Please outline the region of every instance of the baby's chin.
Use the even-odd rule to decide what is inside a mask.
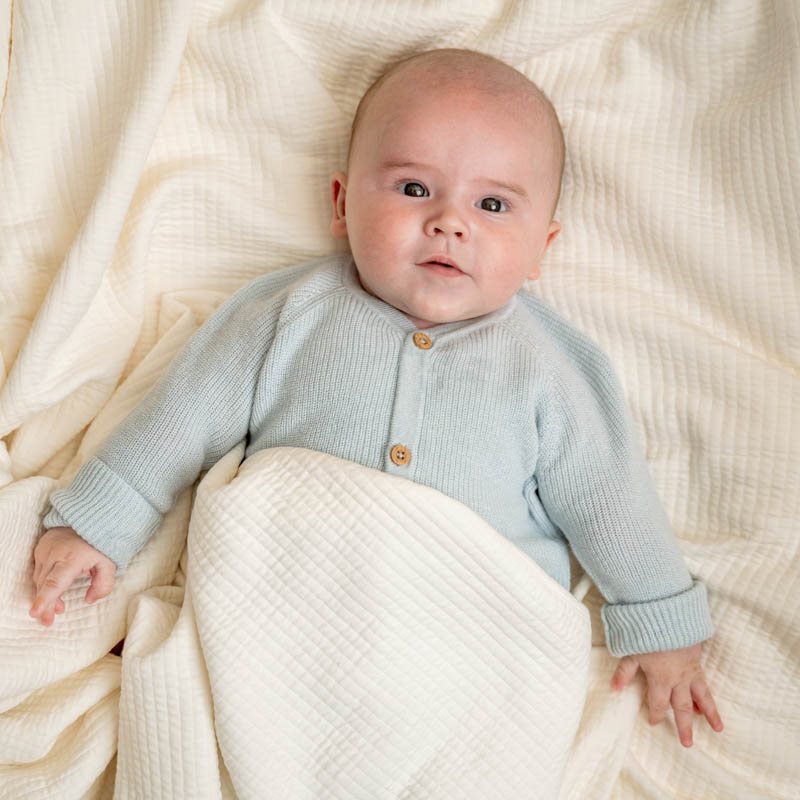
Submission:
[[[444,323],[444,321],[437,322],[418,318],[406,312],[402,312],[417,328],[424,329],[428,329]]]

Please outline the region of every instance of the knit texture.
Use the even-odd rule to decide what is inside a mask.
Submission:
[[[433,346],[421,348],[412,336],[418,330],[402,313],[362,291],[351,258],[342,256],[267,274],[245,285],[201,327],[142,403],[124,420],[66,488],[53,494],[45,526],[69,525],[122,569],[150,538],[181,492],[237,443],[247,438],[246,456],[268,447],[295,446],[324,452],[428,485],[466,504],[516,544],[565,587],[569,588],[569,545],[608,603],[603,612],[608,647],[615,655],[671,649],[703,641],[713,633],[704,587],[690,577],[654,488],[610,362],[595,344],[542,303],[521,291],[496,312],[471,320],[434,326],[427,330]],[[396,444],[404,447],[405,460],[392,459]]]

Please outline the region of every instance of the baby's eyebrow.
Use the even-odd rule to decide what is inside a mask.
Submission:
[[[394,160],[390,159],[381,163],[380,168],[387,171],[403,169],[419,170],[420,171],[432,169],[427,165],[425,165],[418,162]]]
[[[515,183],[508,183],[487,178],[482,178],[478,182],[492,185],[509,193],[515,194],[520,197],[526,199],[528,198],[528,194],[524,187]]]

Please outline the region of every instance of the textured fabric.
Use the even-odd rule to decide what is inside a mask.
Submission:
[[[622,393],[607,358],[588,339],[534,298],[518,293],[501,309],[476,319],[430,327],[431,348],[416,345],[415,327],[404,315],[361,289],[351,258],[342,256],[330,262],[314,262],[258,278],[243,288],[198,331],[158,385],[78,473],[72,485],[55,493],[44,526],[69,525],[123,568],[152,535],[181,492],[229,450],[247,437],[247,456],[269,447],[290,446],[317,450],[423,483],[463,502],[518,545],[565,588],[570,586],[568,543],[607,600],[624,608],[607,627],[608,647],[617,655],[682,647],[707,639],[713,632],[703,585],[691,581],[656,494],[626,412]],[[396,464],[390,454],[399,445],[411,456]]]
[[[651,727],[638,683],[618,697],[607,688],[615,662],[606,649],[595,588],[585,596],[593,621],[592,686],[563,792],[571,800],[796,799],[800,782],[800,550],[797,546],[800,383],[798,284],[800,169],[800,6],[795,2],[650,0],[362,1],[125,0],[42,3],[5,1],[0,4],[0,533],[0,783],[10,796],[106,797],[116,766],[120,666],[174,664],[177,683],[132,705],[132,719],[179,696],[182,662],[175,658],[187,611],[176,570],[192,507],[189,489],[117,582],[111,599],[86,607],[83,582],[65,595],[67,610],[48,631],[31,620],[31,555],[51,491],[67,483],[161,375],[171,359],[218,304],[256,275],[331,252],[329,177],[344,165],[349,128],[359,96],[388,63],[426,47],[467,46],[488,52],[523,70],[552,97],[564,127],[567,147],[565,183],[556,217],[563,227],[530,290],[602,346],[620,377],[650,471],[691,573],[706,585],[716,633],[703,647],[703,663],[727,727],[721,736],[696,723],[693,749],[682,748],[671,720]],[[187,781],[215,751],[187,731],[181,756]],[[147,645],[135,658],[107,653],[127,632],[130,613]],[[232,797],[227,786],[208,782],[187,797]],[[198,714],[202,691],[194,683],[187,701]]]
[[[198,491],[189,542],[187,582],[214,701],[215,727],[222,757],[240,797],[320,798],[509,800],[514,797],[556,800],[587,691],[591,623],[586,608],[469,509],[428,488],[307,450],[277,448],[255,453],[235,472],[222,461]],[[140,737],[136,743],[143,750],[166,749]],[[151,717],[168,716],[154,709]]]
[[[119,737],[115,797],[202,798],[224,796],[252,798],[363,800],[510,799],[556,800],[588,690],[592,628],[587,608],[470,509],[432,489],[320,453],[291,447],[262,450],[241,463],[241,446],[216,463],[198,486],[184,563],[187,584],[140,593],[130,605],[119,701]],[[0,732],[15,742],[19,760],[36,755],[24,735],[34,713],[45,719],[48,707],[64,699],[62,714],[52,720],[58,731],[79,713],[68,699],[74,685],[51,686],[16,718],[0,719]],[[95,696],[77,695],[88,706],[99,697],[114,702],[112,678],[121,679],[111,662],[104,684],[90,674]],[[21,797],[26,775],[15,769],[1,786],[9,797]],[[62,629],[81,641],[88,626],[72,614]],[[121,607],[127,598],[118,594],[109,603]]]

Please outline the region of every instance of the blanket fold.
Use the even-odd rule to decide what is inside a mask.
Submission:
[[[141,586],[154,565],[177,560],[179,538],[163,529],[119,577],[112,596],[90,608],[82,602],[85,586],[71,589],[67,611],[41,639],[26,664],[40,675],[7,688],[33,687],[33,694],[12,698],[0,724],[6,743],[18,742],[22,732],[37,731],[34,744],[4,746],[0,777],[21,796],[32,785],[55,780],[67,757],[71,760],[69,792],[108,791],[113,777],[115,797],[272,798],[462,798],[557,797],[589,685],[591,629],[589,611],[516,546],[462,504],[430,488],[321,453],[289,447],[258,452],[242,463],[241,444],[216,464],[198,484],[184,556],[172,585]],[[127,633],[121,660],[112,654],[81,670],[93,647],[114,638],[122,615]],[[21,559],[33,536],[19,545],[19,576],[27,575]],[[65,658],[62,649],[71,640],[79,651]]]
[[[466,507],[430,489],[326,455],[281,447],[248,458],[231,482],[219,481],[227,466],[221,462],[208,474],[198,492],[189,535],[188,583],[214,701],[216,733],[238,797],[445,798],[555,797],[580,716],[588,680],[590,629],[588,611],[529,558]]]

